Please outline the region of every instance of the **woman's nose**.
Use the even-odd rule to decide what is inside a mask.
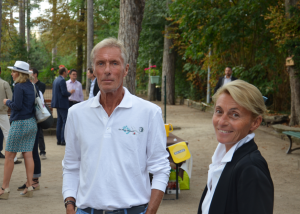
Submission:
[[[229,119],[227,115],[224,114],[219,118],[218,125],[223,126],[224,126],[228,125],[228,121]]]

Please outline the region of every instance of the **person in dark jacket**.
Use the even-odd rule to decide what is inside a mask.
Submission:
[[[44,139],[43,130],[42,128],[39,128],[38,133],[39,133],[38,140],[38,145],[40,152],[41,159],[45,160],[46,158],[47,160],[45,148],[45,143]],[[33,83],[39,88],[40,92],[44,95],[46,88],[46,87],[45,83],[41,82],[38,78],[38,74],[39,74],[38,70],[34,68],[29,69],[33,72],[32,76],[34,77]]]
[[[272,180],[266,160],[262,156],[254,140],[254,131],[258,128],[262,121],[262,116],[266,110],[262,95],[256,87],[242,80],[236,80],[221,87],[213,97],[215,105],[213,119],[213,124],[217,139],[219,143],[212,158],[212,163],[209,167],[207,184],[201,198],[198,210],[198,214],[220,214],[224,213],[245,214],[272,214],[274,203],[274,188]]]
[[[12,100],[4,99],[3,103],[11,109],[10,121],[11,125],[8,136],[6,146],[4,171],[3,182],[0,191],[0,199],[8,199],[9,193],[9,184],[14,166],[14,159],[17,152],[22,152],[24,157],[27,179],[27,186],[21,194],[21,196],[32,197],[33,191],[32,182],[34,165],[32,153],[37,131],[37,125],[35,117],[35,98],[34,85],[30,82],[29,77],[30,72],[28,63],[21,61],[16,61],[14,67],[7,67],[12,70],[12,75],[15,85]]]
[[[233,76],[232,75],[232,68],[228,66],[225,69],[225,76],[220,77],[216,86],[214,90],[214,93],[216,93],[219,88],[228,83],[232,81],[237,80],[237,78]]]
[[[89,99],[90,99],[96,96],[100,89],[99,88],[97,81],[97,79],[93,71],[93,68],[88,68],[87,74],[87,78],[91,80],[91,83],[89,91]]]
[[[65,78],[67,77],[67,70],[64,66],[59,69],[59,76],[55,79],[53,83],[52,94],[51,107],[57,109],[57,125],[56,129],[57,145],[65,145],[64,132],[65,125],[67,117],[69,105],[69,102],[68,97],[76,91],[73,89],[69,92],[67,89]]]

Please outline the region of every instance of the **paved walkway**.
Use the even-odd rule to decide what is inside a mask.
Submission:
[[[211,118],[211,114],[203,112],[183,106],[167,106],[167,123],[172,123],[173,125],[181,127],[181,130],[175,130],[173,133],[189,141],[189,147],[193,156],[193,171],[191,181],[191,190],[182,191],[178,201],[164,200],[159,209],[158,214],[193,214],[197,213],[198,206],[201,195],[206,183],[208,166],[211,162],[211,157],[217,145],[216,139],[212,125]],[[16,165],[12,177],[10,186],[11,190],[10,198],[6,201],[0,200],[0,214],[24,214],[22,213],[41,214],[65,213],[62,195],[61,196],[62,174],[62,169],[61,164],[64,154],[64,147],[56,145],[56,141],[55,136],[45,136],[46,144],[47,160],[42,160],[42,176],[40,180],[41,190],[34,192],[34,198],[22,198],[16,190],[18,186],[22,185],[26,178],[24,164]],[[255,139],[262,154],[268,162],[275,187],[275,201],[274,214],[298,214],[300,209],[300,171],[299,167],[300,155],[300,150],[288,155],[285,152],[288,146],[287,142],[258,130]],[[0,158],[0,182],[2,182],[3,174],[4,160]]]

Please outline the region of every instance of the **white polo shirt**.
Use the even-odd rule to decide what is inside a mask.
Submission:
[[[128,90],[124,88],[125,92],[124,97],[109,118],[99,101],[100,90],[96,97],[75,105],[69,109],[67,120],[65,127],[65,139],[66,143],[65,156],[62,162],[63,168],[63,189],[62,191],[64,198],[73,197],[76,199],[76,205],[81,209],[89,207],[97,209],[112,210],[141,205],[149,202],[151,193],[151,188],[160,190],[164,192],[168,181],[170,170],[169,162],[168,158],[169,154],[166,150],[166,134],[161,109],[156,105],[130,94]],[[149,176],[149,172],[153,174],[152,187],[150,185]]]

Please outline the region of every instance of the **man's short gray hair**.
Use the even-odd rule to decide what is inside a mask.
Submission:
[[[107,47],[115,47],[120,49],[121,51],[121,56],[123,60],[124,66],[124,68],[127,64],[127,52],[122,42],[118,40],[115,38],[107,38],[101,41],[97,44],[96,44],[94,48],[92,49],[91,54],[92,67],[94,68],[95,53],[102,48]]]

